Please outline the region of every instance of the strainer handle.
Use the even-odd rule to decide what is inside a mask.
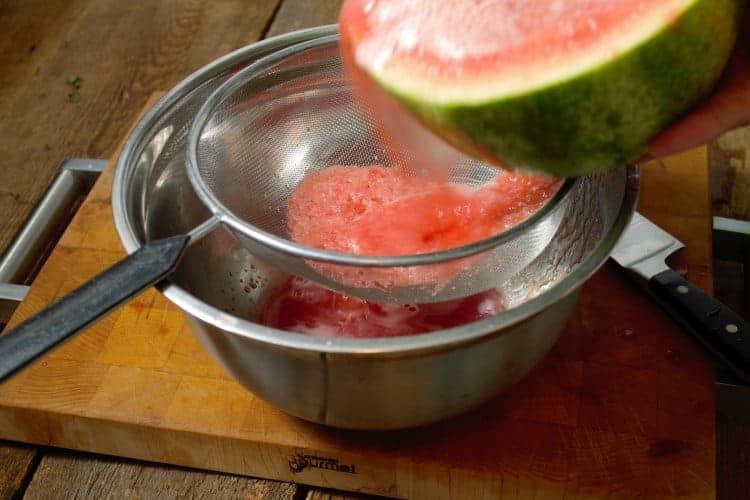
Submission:
[[[41,311],[12,329],[0,335],[0,381],[97,320],[121,304],[170,274],[176,268],[190,238],[187,234],[150,242]]]

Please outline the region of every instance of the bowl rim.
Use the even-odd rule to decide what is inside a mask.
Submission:
[[[362,255],[331,251],[304,245],[268,232],[234,214],[203,181],[199,165],[198,152],[203,131],[220,105],[253,77],[293,56],[309,50],[322,48],[338,42],[338,35],[330,34],[294,44],[260,58],[231,76],[211,93],[196,113],[188,133],[185,158],[188,177],[194,191],[203,204],[223,223],[246,238],[282,254],[302,259],[345,266],[376,268],[404,267],[446,263],[492,250],[524,234],[529,229],[542,223],[550,217],[574,186],[581,182],[581,177],[565,178],[553,195],[542,207],[527,218],[503,232],[461,246],[438,251],[407,255]]]
[[[625,186],[620,208],[608,233],[602,237],[595,249],[570,273],[553,286],[533,298],[499,315],[464,325],[432,332],[399,337],[356,339],[332,339],[305,335],[264,326],[228,313],[208,304],[168,279],[156,285],[167,298],[190,316],[221,330],[254,341],[279,347],[318,353],[360,356],[413,355],[423,352],[448,349],[501,334],[509,328],[546,309],[574,292],[603,265],[634,213],[639,191],[639,167],[633,164],[620,167],[626,170]],[[327,25],[288,33],[248,45],[213,61],[194,72],[175,86],[146,112],[131,131],[116,160],[112,191],[112,208],[116,230],[123,246],[128,253],[133,253],[143,245],[128,214],[127,194],[144,145],[143,139],[165,113],[199,85],[239,64],[269,51],[335,33],[337,25]]]

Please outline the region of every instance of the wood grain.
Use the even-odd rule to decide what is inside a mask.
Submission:
[[[273,36],[292,31],[322,25],[336,23],[343,0],[317,0],[313,1],[305,0],[285,0],[281,5],[278,12],[268,31],[267,36]]]
[[[36,464],[35,460],[39,452],[32,446],[8,442],[4,441],[0,441],[0,499],[13,498],[22,494],[25,483],[32,473]]]
[[[687,246],[670,258],[670,263],[677,271],[687,275],[691,281],[708,293],[713,292],[713,267],[711,245],[712,216],[709,195],[708,155],[706,146],[661,160],[646,164],[641,168],[642,186],[638,207],[639,211],[661,226],[667,228]]]
[[[712,143],[709,150],[710,156],[712,184],[712,201],[714,209],[717,215],[744,220],[750,220],[750,127],[744,127],[725,134]]]
[[[49,57],[57,51],[63,41],[64,34],[75,24],[89,4],[91,0],[60,0],[40,1],[8,0],[0,4],[0,33],[4,33],[0,40],[0,87],[3,91],[0,95],[0,121],[4,118],[8,108],[18,97],[35,73],[39,72]]]
[[[728,499],[742,498],[750,489],[750,477],[748,473],[750,469],[750,427],[746,421],[740,422],[720,415],[717,427],[717,461],[718,465],[717,490],[717,499]]]
[[[0,213],[5,215],[0,222],[0,249],[6,245],[37,200],[62,159],[77,156],[109,158],[152,92],[169,88],[196,69],[222,54],[256,40],[264,33],[279,0],[247,2],[243,0],[222,0],[207,2],[198,0],[138,1],[99,0],[95,2],[73,2],[50,6],[45,2],[13,3],[3,7],[2,23],[13,33],[23,30],[23,47],[15,46],[1,61],[0,76],[13,83],[5,101],[0,101],[0,154],[3,158],[3,167],[0,171]],[[79,103],[68,103],[67,76],[75,73],[82,78]],[[36,44],[42,57],[16,67],[21,52]],[[17,38],[3,36],[12,45]],[[48,30],[59,19],[61,23]]]
[[[154,2],[143,0],[129,2],[76,0],[8,0],[0,4],[0,84],[0,153],[3,157],[0,176],[0,251],[5,247],[41,194],[62,160],[75,156],[109,157],[150,94],[156,90],[168,88],[195,69],[222,54],[256,40],[265,32],[279,0],[248,2],[240,0],[220,0],[208,3],[190,0]],[[36,454],[27,447],[0,444],[0,499],[10,495],[30,468],[34,467]],[[67,102],[68,87],[66,80],[69,74],[79,74],[83,80],[78,104]]]
[[[49,57],[57,51],[63,41],[63,36],[76,22],[89,3],[89,0],[68,0],[34,1],[10,0],[0,4],[0,32],[5,33],[0,39],[0,91],[0,128],[5,121],[7,113],[34,75],[39,72]],[[0,498],[8,498],[19,493],[25,475],[32,473],[40,453],[31,447],[0,442]],[[0,189],[0,206],[6,216],[0,219],[0,250],[4,248],[10,236],[16,232],[31,205],[24,190],[5,183]],[[14,173],[8,165],[2,165],[0,172]],[[0,152],[9,148],[0,142]],[[45,187],[42,180],[38,188]],[[7,209],[10,203],[12,210]]]
[[[24,498],[34,500],[77,498],[108,499],[131,498],[135,499],[170,498],[253,499],[289,499],[300,497],[299,487],[293,484],[254,479],[137,462],[112,458],[104,458],[84,455],[75,457],[70,453],[57,451],[47,454],[42,460],[34,477],[25,493]]]
[[[318,489],[311,489],[306,496],[306,500],[373,500],[382,499],[385,497],[377,497],[358,494],[349,494],[330,490]]]

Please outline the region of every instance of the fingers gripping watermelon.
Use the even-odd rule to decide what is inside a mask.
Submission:
[[[538,0],[523,2],[515,0],[347,0],[342,9],[339,27],[344,58],[402,104],[432,130],[457,147],[476,156],[515,168],[533,170],[558,176],[573,176],[606,169],[635,159],[646,152],[649,140],[707,96],[721,75],[736,38],[743,0]]]

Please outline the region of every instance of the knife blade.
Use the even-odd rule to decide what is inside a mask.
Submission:
[[[685,246],[679,240],[640,214],[636,212],[610,256],[639,280],[645,280],[652,295],[660,305],[696,339],[712,352],[745,382],[750,384],[750,329],[747,322],[724,304],[701,290],[666,265],[666,257]]]

